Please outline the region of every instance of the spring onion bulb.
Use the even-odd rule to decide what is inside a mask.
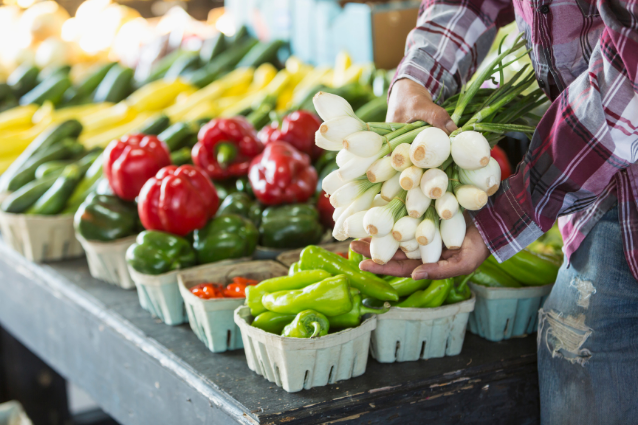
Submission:
[[[362,157],[368,157],[377,155],[380,149],[382,148],[385,138],[372,131],[358,131],[347,136],[343,141],[343,148],[353,154]]]
[[[424,246],[422,244],[420,247],[421,259],[423,264],[430,263],[435,263],[439,261],[441,256],[442,250],[442,241],[440,233],[438,228],[436,228],[432,242]]]
[[[325,177],[322,182],[322,189],[329,195],[333,194],[337,190],[348,182],[341,179],[338,170],[334,170]]]
[[[384,206],[388,204],[390,202],[382,198],[381,194],[377,194],[379,195],[376,195],[371,206],[373,207]]]
[[[402,190],[393,200],[383,207],[377,207],[369,209],[364,218],[364,226],[369,236],[382,237],[390,234],[394,225],[397,220],[406,215],[405,200],[406,192]]]
[[[380,197],[387,202],[391,201],[399,192],[401,190],[400,181],[401,173],[396,173],[393,177],[383,183],[380,194]]]
[[[445,172],[437,168],[432,168],[426,171],[425,171],[421,179],[420,186],[423,194],[431,199],[438,199],[444,194],[448,186],[448,177]]]
[[[390,233],[386,235],[381,237],[374,237],[371,239],[370,248],[371,257],[374,262],[378,264],[383,265],[390,261],[396,252],[399,247],[399,242],[394,239]]]
[[[345,138],[353,133],[367,129],[367,125],[363,122],[360,119],[348,116],[340,116],[323,122],[319,129],[320,133],[327,139],[333,142],[336,142],[342,145]]]
[[[343,116],[356,117],[356,116],[350,104],[343,98],[337,95],[319,91],[313,98],[313,103],[318,114],[324,122],[326,121]]]
[[[417,186],[407,192],[406,199],[406,207],[408,215],[413,218],[418,218],[422,216],[431,204],[431,199],[424,195],[421,189]]]
[[[416,227],[420,224],[421,220],[418,218],[413,218],[408,216],[404,216],[398,220],[394,225],[392,230],[392,234],[395,240],[401,242],[411,240],[415,238]]]
[[[403,189],[408,190],[419,186],[424,170],[416,166],[411,166],[401,172],[400,184]]]
[[[410,159],[413,164],[421,168],[432,168],[440,166],[450,156],[450,139],[444,131],[435,127],[429,127],[420,132],[413,141],[410,148]]]
[[[481,133],[474,131],[464,131],[455,136],[451,142],[451,154],[454,161],[460,168],[468,170],[476,170],[484,167],[488,165],[490,157],[490,146],[487,140]]]
[[[405,252],[406,257],[409,259],[420,259],[422,258],[420,249],[416,249],[416,250]]]
[[[488,165],[482,168],[475,170],[471,170],[459,169],[459,179],[461,183],[475,186],[484,191],[490,196],[494,194],[499,189],[501,178],[501,169],[497,162],[494,158],[490,158]]]
[[[465,237],[466,229],[466,223],[462,211],[458,210],[451,219],[441,221],[440,226],[440,232],[442,241],[448,249],[453,250],[460,249]]]
[[[410,159],[409,152],[410,154],[410,144],[406,143],[402,143],[396,147],[393,151],[391,155],[392,162],[391,165],[396,171],[401,172],[409,167],[413,165]]]
[[[357,156],[344,149],[342,149],[337,154],[335,159],[338,166],[341,167],[345,166],[348,162],[349,161],[353,159],[357,159],[361,158]]]
[[[459,185],[454,186],[454,192],[459,204],[465,209],[474,211],[479,210],[487,204],[488,197],[486,192],[472,185]]]
[[[319,131],[315,131],[315,145],[325,150],[334,151],[338,151],[342,149],[342,145],[336,142],[331,141],[324,137]]]
[[[430,206],[427,210],[424,218],[418,226],[415,232],[415,238],[419,244],[423,246],[428,244],[433,241],[435,231],[438,227],[439,220],[435,210],[433,206]]]
[[[459,204],[456,198],[453,193],[449,192],[445,192],[443,196],[439,198],[435,201],[435,208],[437,213],[441,219],[446,220],[451,219],[456,213],[459,209]]]
[[[375,161],[369,168],[366,173],[368,180],[373,183],[385,182],[391,178],[397,173],[395,169],[391,167],[391,157],[387,156]]]
[[[344,223],[344,229],[349,238],[364,238],[368,236],[363,225],[363,218],[367,211],[360,211],[353,214],[346,219]]]
[[[346,207],[342,207],[338,208],[335,208],[332,217],[335,222],[336,222],[344,211],[348,208]]]
[[[357,198],[370,188],[374,184],[364,179],[358,179],[347,183],[335,191],[330,197],[330,202],[335,208],[349,205]]]
[[[366,172],[370,167],[377,159],[377,158],[373,156],[368,158],[354,157],[341,167],[341,165],[339,169],[339,174],[342,180],[346,181],[354,179],[366,174]]]
[[[414,251],[419,249],[419,245],[415,238],[410,240],[401,242],[400,243],[400,248],[403,252],[407,252]]]
[[[339,216],[335,221],[335,225],[332,233],[334,238],[340,241],[347,239],[347,234],[344,227],[345,220],[355,213],[362,211],[369,210],[374,199],[380,190],[380,184],[374,185],[358,198],[353,201]]]

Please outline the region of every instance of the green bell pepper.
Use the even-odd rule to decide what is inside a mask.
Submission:
[[[252,322],[252,326],[256,327],[270,333],[280,335],[286,326],[294,320],[296,316],[295,314],[288,314],[265,311],[257,316]]]
[[[398,301],[399,297],[397,291],[384,280],[371,273],[360,270],[358,265],[336,254],[318,246],[310,245],[303,250],[300,256],[301,268],[305,270],[322,269],[327,271],[334,275],[344,274],[347,275],[351,286],[357,289],[364,295],[376,298],[385,301]]]
[[[315,310],[327,316],[336,316],[347,313],[352,309],[353,305],[352,299],[348,285],[348,281],[345,275],[338,275],[307,286],[303,289],[287,291],[286,290],[270,293],[266,295],[262,298],[262,302],[265,308],[271,311],[281,313],[296,314],[309,309]]]
[[[250,220],[235,214],[223,214],[211,220],[201,229],[195,230],[193,235],[194,241],[193,246],[195,250],[198,263],[202,264],[216,262],[221,260],[248,257],[252,255],[256,247],[258,239],[258,231],[256,227]]]
[[[138,228],[138,216],[137,209],[134,204],[127,203],[114,196],[91,194],[87,198],[80,206],[74,217],[74,225],[77,232],[86,239],[107,242],[123,238],[135,234]]]
[[[361,323],[361,319],[364,314],[382,314],[387,312],[390,308],[390,304],[386,302],[383,308],[370,308],[362,304],[362,298],[358,290],[352,288],[350,289],[353,302],[353,308],[347,313],[338,316],[334,316],[329,318],[331,328],[337,328],[341,329],[359,326]]]
[[[236,192],[228,195],[226,197],[221,204],[217,212],[217,215],[228,214],[237,214],[250,220],[258,225],[261,219],[262,209],[261,205],[247,194],[242,192]]]
[[[464,301],[471,298],[472,294],[470,289],[467,284],[469,280],[473,277],[474,273],[472,273],[466,276],[462,276],[458,285],[453,285],[444,303],[447,304],[452,304]]]
[[[430,285],[431,281],[427,279],[419,280],[414,280],[409,277],[395,277],[387,282],[398,292],[399,297],[402,297],[410,295],[416,291],[421,290],[426,288]]]
[[[137,236],[136,241],[126,252],[126,258],[129,265],[137,271],[144,274],[157,275],[176,270],[193,266],[196,264],[195,253],[187,240],[183,238],[164,232],[151,230],[142,232]]]
[[[330,327],[330,324],[325,315],[311,309],[310,309],[299,312],[292,322],[285,327],[281,335],[285,337],[302,338],[314,338],[327,335]]]
[[[323,270],[309,270],[300,272],[292,276],[286,276],[276,277],[265,280],[254,286],[248,286],[245,291],[246,297],[246,305],[250,307],[252,316],[256,317],[267,310],[262,303],[263,296],[269,293],[285,290],[296,290],[304,288],[311,284],[319,282],[331,276],[331,274]]]
[[[317,210],[314,206],[306,204],[296,204],[294,205],[286,205],[266,208],[262,214],[261,224],[259,229],[260,237],[260,245],[272,248],[288,248],[293,249],[320,242],[323,232],[323,228],[319,219],[319,214]]]

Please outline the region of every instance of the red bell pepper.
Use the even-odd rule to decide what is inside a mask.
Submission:
[[[315,145],[315,134],[321,125],[321,120],[314,114],[307,111],[302,110],[293,112],[282,119],[280,127],[276,121],[269,126],[263,128],[259,134],[259,138],[266,144],[273,141],[286,141],[298,150],[311,156],[312,161],[317,159],[321,154],[323,150]]]
[[[334,228],[335,223],[333,217],[334,211],[335,209],[330,202],[329,196],[322,190],[318,197],[317,204],[317,209],[319,213],[321,223],[325,227],[330,229]]]
[[[198,143],[193,147],[192,156],[194,164],[200,167],[212,180],[220,180],[232,177],[239,177],[247,174],[251,160],[263,151],[264,147],[252,126],[244,117],[240,117],[214,119],[202,127],[198,134]]]
[[[274,141],[267,144],[263,153],[252,160],[248,176],[256,198],[264,205],[274,205],[290,203],[301,203],[307,201],[313,194],[316,188],[317,180],[317,173],[310,163],[309,156],[300,152],[288,143],[280,141]]]
[[[182,236],[202,227],[215,215],[219,205],[219,199],[214,185],[202,171],[190,165],[178,166],[169,166],[162,169],[144,185],[140,193],[138,204],[138,210],[141,221],[144,227],[149,230],[159,230]]]
[[[501,169],[501,180],[504,180],[509,177],[512,173],[512,168],[506,154],[504,150],[498,146],[494,146],[491,151],[491,156],[496,160],[499,165]]]
[[[119,198],[129,201],[135,200],[146,181],[157,173],[161,168],[171,164],[169,151],[166,145],[155,136],[140,134],[124,135],[121,139],[110,142],[104,153],[103,171],[113,191]]]

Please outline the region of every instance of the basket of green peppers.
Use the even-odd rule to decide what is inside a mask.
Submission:
[[[85,151],[85,147],[76,140],[82,129],[81,124],[75,120],[69,120],[60,124],[51,126],[33,141],[0,178],[0,191],[5,194],[0,210],[0,227],[4,236],[5,243],[32,261],[50,261],[76,257],[83,255],[82,245],[76,240],[73,225],[74,202],[82,203],[88,192],[82,183],[94,173],[94,165],[101,163],[99,150]]]
[[[499,264],[492,255],[481,265],[471,278],[470,286],[477,297],[476,308],[469,318],[469,330],[491,341],[497,341],[527,335],[536,331],[538,312],[551,291],[560,267],[561,259],[558,255],[535,252],[530,249],[524,249],[509,259]],[[531,247],[549,251],[541,242],[536,242]]]

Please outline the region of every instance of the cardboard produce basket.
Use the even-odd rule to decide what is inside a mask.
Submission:
[[[487,287],[469,282],[470,286],[477,298],[475,311],[470,315],[469,328],[471,332],[491,341],[499,341],[532,333],[537,329],[538,311],[551,291],[553,284],[541,286],[514,288],[505,288]]]
[[[76,237],[83,247],[86,254],[90,272],[94,278],[102,280],[120,287],[124,289],[135,289],[135,284],[129,272],[126,260],[126,251],[136,241],[136,236],[132,236],[109,242],[91,241],[86,239],[77,233]]]
[[[360,326],[313,339],[304,339],[284,337],[264,331],[251,325],[253,319],[248,306],[241,306],[234,311],[234,319],[241,331],[247,362],[250,369],[289,392],[295,392],[334,383],[362,375],[365,371],[367,364],[371,332],[375,329],[377,322],[376,314],[365,320]]]
[[[282,253],[276,257],[277,261],[283,264],[287,267],[289,267],[300,259],[300,255],[304,248],[300,248],[302,249],[290,250]],[[349,249],[350,241],[343,242],[339,242],[322,244],[318,245],[327,250],[333,252],[343,252],[348,253]]]
[[[251,258],[245,257],[238,259],[231,259],[193,267],[181,270],[176,270],[162,274],[154,275],[145,274],[138,272],[128,265],[129,272],[137,288],[138,297],[141,307],[160,319],[166,324],[171,325],[179,325],[187,322],[188,318],[185,309],[183,299],[178,286],[178,273],[184,272],[206,267],[208,268],[249,261]]]
[[[178,274],[179,290],[184,301],[190,326],[199,339],[214,353],[243,348],[241,333],[239,328],[234,321],[234,310],[244,304],[246,298],[232,298],[202,299],[191,293],[190,289],[197,284],[209,282],[227,284],[231,282],[232,278],[240,276],[249,279],[260,281],[274,277],[287,275],[288,270],[279,263],[272,261],[256,261],[224,266],[202,267],[185,271]]]
[[[473,294],[470,299],[457,303],[434,308],[400,308],[394,307],[384,314],[377,315],[377,328],[372,332],[371,343],[371,354],[378,362],[385,363],[411,361],[457,355],[461,352],[470,312],[474,310],[476,298]]]
[[[76,238],[73,226],[73,215],[51,215],[53,216],[18,214],[0,212],[0,227],[4,241],[13,249],[28,259],[35,262],[54,261],[80,257],[84,254],[81,244]]]

